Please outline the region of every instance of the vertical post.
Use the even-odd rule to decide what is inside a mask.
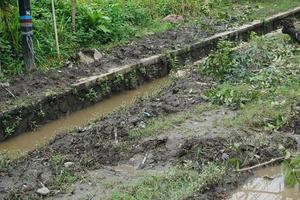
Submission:
[[[72,26],[72,32],[75,33],[76,31],[76,12],[77,0],[71,0],[71,10]]]
[[[22,41],[23,55],[25,66],[26,71],[29,72],[35,69],[36,68],[35,64],[34,51],[32,37],[33,37],[32,20],[30,4],[30,0],[18,0],[19,7],[20,23],[21,37]]]
[[[57,27],[56,16],[55,5],[54,0],[51,1],[52,7],[53,22],[54,24],[53,23],[54,27],[55,37],[56,45],[57,53],[59,56],[60,52],[59,45],[58,36]]]

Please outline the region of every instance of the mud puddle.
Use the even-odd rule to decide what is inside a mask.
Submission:
[[[145,84],[139,87],[135,90],[125,91],[120,94],[111,97],[94,105],[82,110],[73,113],[69,116],[48,123],[40,127],[35,131],[24,133],[0,143],[0,152],[5,152],[11,157],[16,157],[21,154],[23,154],[45,144],[55,136],[58,134],[77,127],[80,127],[86,124],[96,118],[99,118],[112,112],[121,106],[129,106],[133,104],[134,100],[138,97],[144,97],[154,92],[167,85],[170,81],[170,77],[164,77]]]
[[[293,188],[289,188],[285,186],[280,166],[272,166],[274,167],[269,167],[261,169],[255,172],[254,177],[249,180],[233,194],[229,200],[300,200],[300,185],[296,186]]]

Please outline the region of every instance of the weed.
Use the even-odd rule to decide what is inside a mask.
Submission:
[[[92,102],[96,102],[98,97],[97,93],[92,87],[90,90],[89,88],[88,94],[87,92],[85,96],[86,98],[87,99]]]
[[[53,155],[50,160],[51,165],[57,168],[63,165],[67,158],[66,156],[58,154],[54,155]]]
[[[0,172],[8,168],[9,167],[11,162],[9,158],[6,154],[2,153],[0,153]]]
[[[79,178],[78,176],[77,176],[72,172],[65,169],[61,169],[63,170],[60,170],[58,174],[54,177],[53,184],[54,186],[63,187],[68,184],[76,182]]]
[[[22,119],[20,116],[16,116],[16,117],[13,121],[12,116],[9,115],[11,114],[5,113],[3,117],[3,121],[2,121],[4,126],[4,130],[5,136],[11,136],[16,130],[16,129],[19,125]]]

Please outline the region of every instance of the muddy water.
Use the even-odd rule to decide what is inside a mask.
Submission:
[[[167,85],[170,81],[169,76],[164,78],[158,79],[150,83],[147,83],[139,87],[135,90],[127,91],[121,93],[87,108],[76,112],[71,114],[71,115],[49,123],[39,128],[35,131],[25,133],[9,139],[1,143],[0,144],[0,152],[5,152],[11,157],[16,157],[21,154],[23,154],[45,144],[50,140],[56,135],[67,130],[73,129],[85,125],[90,121],[94,119],[108,114],[117,109],[121,106],[130,106],[134,101],[137,97],[150,95],[154,92]]]
[[[249,180],[242,186],[231,196],[230,200],[300,200],[300,185],[296,186],[293,188],[289,188],[284,185],[283,177],[281,173],[281,169],[279,165],[275,167],[269,167],[259,170],[255,172],[255,176]]]

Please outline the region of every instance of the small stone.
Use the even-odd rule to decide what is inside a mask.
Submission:
[[[98,51],[99,50],[94,49],[94,53],[93,57],[94,55],[94,60],[97,61],[99,61],[103,56],[103,54]]]
[[[90,64],[94,62],[94,59],[88,56],[81,52],[80,52],[77,54],[79,58],[79,62],[83,63],[84,64]]]
[[[139,125],[140,128],[145,129],[146,127],[146,126],[145,122],[141,121]]]
[[[222,159],[224,160],[228,160],[229,159],[229,155],[226,153],[222,153]]]
[[[187,72],[183,70],[178,70],[175,75],[175,78],[181,78],[185,76],[186,76]]]
[[[50,193],[50,191],[47,187],[43,187],[41,188],[40,188],[36,191],[37,193],[42,195],[45,196]]]
[[[65,168],[69,168],[73,166],[75,163],[73,162],[65,162],[64,165]]]

